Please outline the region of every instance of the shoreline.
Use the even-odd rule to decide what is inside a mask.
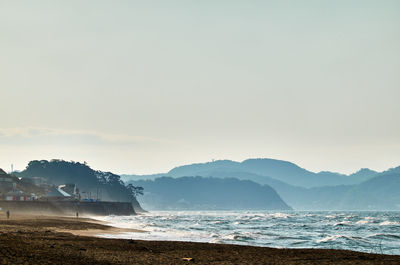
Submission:
[[[95,235],[103,233],[144,232],[134,229],[117,228],[106,224],[106,222],[84,217],[80,218],[69,217],[17,215],[7,220],[1,215],[0,220],[0,262],[13,264],[17,263],[60,264],[148,264],[186,264],[190,263],[197,264],[400,264],[400,255],[387,255],[358,252],[346,250],[322,249],[284,249],[238,245],[188,242],[174,241],[155,241],[101,238]]]
[[[112,235],[116,235],[127,232],[142,233],[147,231],[137,229],[121,228],[113,226],[106,221],[98,220],[94,218],[87,216],[79,217],[48,215],[29,215],[15,214],[9,219],[5,218],[5,216],[0,216],[0,227],[5,224],[6,225],[17,225],[24,226],[29,224],[27,223],[35,223],[44,227],[52,229],[56,232],[63,233],[70,233],[77,236],[87,236],[91,237],[104,238],[98,235],[104,233]],[[83,226],[75,225],[71,224],[83,224]]]

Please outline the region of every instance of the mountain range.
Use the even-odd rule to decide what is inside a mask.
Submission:
[[[166,174],[175,177],[188,176],[192,175],[207,176],[215,175],[219,173],[250,173],[262,176],[267,176],[284,182],[293,185],[307,188],[323,186],[342,185],[347,185],[356,184],[366,180],[374,176],[377,172],[367,169],[363,169],[351,175],[347,175],[326,171],[315,173],[302,168],[295,164],[287,161],[272,159],[249,159],[242,162],[238,162],[227,160],[221,160],[212,162],[197,164],[186,165],[174,168]]]
[[[291,162],[272,159],[249,159],[242,162],[224,160],[180,166],[175,168],[164,174],[144,175],[122,175],[123,179],[127,182],[142,179],[154,179],[164,176],[176,178],[195,176],[222,178],[236,178],[242,180],[250,180],[262,185],[267,185],[275,189],[282,199],[296,210],[400,210],[400,167],[391,169],[381,173],[368,169],[362,169],[355,173],[347,175],[326,171],[315,173],[302,168]]]

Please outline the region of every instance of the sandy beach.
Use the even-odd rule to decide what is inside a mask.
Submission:
[[[280,249],[220,244],[161,241],[149,241],[114,239],[107,239],[94,236],[100,233],[118,233],[128,231],[142,232],[138,230],[128,230],[111,227],[101,222],[87,218],[79,218],[47,216],[26,216],[18,215],[6,220],[3,215],[0,221],[0,263],[5,264],[400,264],[400,256],[382,255],[339,250],[307,249]]]

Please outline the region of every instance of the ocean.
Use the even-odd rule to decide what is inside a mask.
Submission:
[[[327,212],[323,211],[294,211],[282,212],[260,211],[153,211],[142,215],[132,216],[117,216],[97,217],[96,219],[104,221],[115,227],[140,229],[147,231],[143,233],[135,233],[129,232],[117,235],[101,234],[100,237],[148,240],[164,240],[221,243],[284,248],[317,248],[344,249],[372,253],[395,254],[400,255],[400,212],[387,211],[383,212],[355,211],[348,212],[338,211]]]

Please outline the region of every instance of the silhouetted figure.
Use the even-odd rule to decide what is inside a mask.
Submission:
[[[8,209],[6,213],[7,215],[7,219],[11,218],[10,217],[10,211]]]
[[[76,213],[76,218],[80,217],[79,216],[79,213],[77,211]]]

